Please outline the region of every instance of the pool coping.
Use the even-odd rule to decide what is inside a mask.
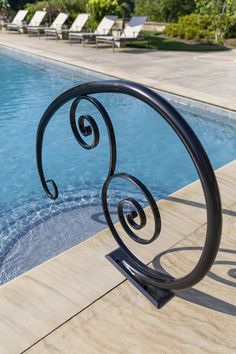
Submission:
[[[120,80],[126,80],[131,81],[127,77],[123,76],[116,75],[112,75],[112,76],[105,71],[101,71],[93,69],[87,66],[75,63],[65,58],[59,58],[49,53],[45,54],[41,53],[38,53],[34,50],[20,48],[16,45],[12,45],[1,42],[1,37],[0,39],[0,46],[13,50],[20,51],[26,55],[30,55],[45,59],[70,66],[76,68],[96,73],[98,75],[102,75],[106,76]],[[209,111],[214,113],[214,107],[223,111],[217,113],[222,114],[227,113],[227,116],[232,119],[236,119],[234,115],[236,111],[236,107],[235,109],[231,107],[224,105],[220,105],[216,103],[209,102],[208,100],[202,100],[198,98],[193,97],[190,95],[180,94],[175,90],[165,90],[161,88],[157,85],[145,85],[142,81],[134,80],[137,82],[158,91],[170,96],[171,97],[172,95],[177,96],[183,100],[193,101],[195,103],[204,104]]]
[[[177,94],[177,93],[170,92],[160,89],[156,87],[147,86],[154,90],[159,94],[163,94],[166,99],[170,101],[180,103],[183,107],[187,105],[195,110],[199,109],[204,110],[212,114],[223,115],[227,118],[234,121],[236,120],[236,108],[235,110],[225,107],[206,102]],[[107,79],[107,78],[125,80],[125,78],[118,77],[116,76],[112,76],[108,74],[84,67],[68,62],[56,59],[53,57],[32,52],[26,50],[11,46],[3,45],[0,41],[0,47],[5,48],[8,50],[18,52],[16,53],[22,52],[25,56],[33,58],[37,60],[44,60],[48,61],[52,66],[54,61],[63,68],[64,67],[69,70],[70,68],[74,69],[72,70],[79,69],[85,72],[84,73],[89,75],[90,72],[94,73],[102,78]]]

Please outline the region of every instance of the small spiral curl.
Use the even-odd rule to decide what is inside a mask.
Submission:
[[[72,104],[70,112],[70,121],[72,130],[75,137],[79,144],[84,148],[89,150],[94,148],[98,145],[100,137],[99,130],[96,121],[89,115],[81,115],[78,119],[78,126],[77,128],[76,119],[76,110],[78,105],[80,101],[80,99],[76,99]],[[91,135],[93,135],[93,140],[91,144],[86,143],[85,140],[81,137],[87,137]],[[90,125],[86,125],[86,121],[88,124]]]
[[[56,184],[53,179],[50,179],[46,181],[45,189],[48,197],[53,200],[56,200],[57,199],[59,194],[57,185]],[[52,188],[53,186],[54,193],[51,192],[48,187],[48,184],[51,184]]]
[[[76,112],[78,108],[79,103],[83,100],[90,102],[97,110],[100,114],[106,126],[107,131],[109,140],[110,154],[110,160],[108,176],[112,175],[114,173],[116,164],[116,141],[113,126],[109,115],[104,107],[96,98],[89,96],[78,96],[73,102],[71,106],[70,113],[70,122],[73,134],[80,145],[84,148],[89,150],[95,148],[98,144],[100,139],[100,135],[98,126],[94,118],[89,115],[81,115],[78,119],[78,128],[76,122]],[[82,136],[87,137],[91,135],[93,136],[93,140],[91,144],[86,143]]]
[[[104,212],[107,222],[113,232],[113,234],[118,242],[118,244],[120,240],[122,242],[117,232],[114,232],[115,229],[109,213],[107,201],[107,194],[109,185],[112,179],[117,178],[122,178],[129,181],[131,183],[142,192],[150,207],[151,208],[154,220],[154,228],[153,235],[148,239],[144,239],[137,235],[133,230],[140,230],[145,227],[147,223],[147,219],[145,211],[138,201],[133,198],[129,197],[124,199],[119,202],[117,207],[118,217],[121,224],[127,235],[137,242],[141,244],[149,244],[155,240],[159,236],[161,229],[161,219],[160,215],[159,210],[155,201],[151,194],[144,184],[135,177],[131,175],[124,173],[120,173],[111,176],[105,181],[102,192],[102,196]],[[125,214],[125,206],[131,206],[131,211]],[[138,217],[139,220],[134,220]]]

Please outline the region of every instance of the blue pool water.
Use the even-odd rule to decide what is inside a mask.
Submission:
[[[35,162],[35,139],[38,123],[44,111],[54,98],[67,89],[85,82],[110,78],[93,73],[30,57],[0,48],[0,73],[1,83],[0,106],[0,184],[1,188],[0,207],[0,248],[1,284],[10,279],[85,239],[105,227],[101,212],[99,192],[107,174],[109,159],[108,140],[105,127],[98,113],[87,103],[81,104],[81,113],[89,113],[96,119],[100,130],[101,140],[96,149],[89,151],[82,149],[73,137],[69,122],[70,103],[63,107],[49,124],[45,138],[44,155],[45,177],[55,179],[61,193],[59,198],[55,203],[47,199],[40,185]],[[174,133],[161,117],[150,108],[136,99],[117,94],[94,95],[104,104],[112,120],[116,134],[118,151],[117,171],[130,173],[140,179],[150,190],[156,199],[160,199],[195,180],[197,176],[191,161],[182,145]],[[167,97],[182,114],[198,135],[209,156],[214,170],[234,159],[236,154],[236,120],[227,117],[227,112],[212,110],[207,106],[167,95]],[[114,204],[122,194],[138,193],[124,183],[116,182],[111,187],[110,201]],[[53,234],[49,232],[50,227],[54,230]]]

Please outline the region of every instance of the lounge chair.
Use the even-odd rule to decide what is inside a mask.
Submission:
[[[84,43],[86,38],[94,38],[99,35],[107,35],[110,31],[116,20],[117,20],[118,16],[105,16],[100,23],[97,28],[94,32],[74,33],[69,33],[69,37],[68,35],[70,41],[74,39],[76,39]]]
[[[43,27],[41,27],[41,24],[47,13],[46,11],[36,11],[30,22],[28,26],[26,26],[27,30],[29,35],[34,33],[38,33],[36,34],[40,35],[40,29],[42,32]]]
[[[75,33],[80,33],[88,19],[89,15],[90,14],[84,13],[83,14],[79,14],[68,30],[65,30],[65,32],[68,32],[68,36],[72,33],[77,34]]]
[[[116,43],[117,42],[124,43],[128,41],[131,41],[136,40],[147,18],[147,16],[135,16],[131,18],[131,19],[120,36],[97,36],[96,38],[96,42],[97,48],[98,50],[98,45],[100,42],[107,43],[111,43],[112,45],[113,53]]]
[[[68,14],[63,13],[59,13],[54,21],[50,27],[45,29],[45,35],[46,39],[50,36],[56,37],[57,41],[59,39],[60,31],[62,30],[62,26],[63,26],[68,17]]]
[[[26,16],[28,12],[28,10],[19,10],[15,17],[14,18],[11,23],[7,24],[7,27],[8,31],[12,31],[10,30],[16,31],[20,33],[21,33],[22,25],[22,23]]]

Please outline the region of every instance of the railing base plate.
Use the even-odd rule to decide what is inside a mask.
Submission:
[[[125,262],[132,265],[132,261],[121,248],[117,248],[106,256],[107,259],[129,280],[148,300],[158,309],[162,308],[163,306],[175,296],[174,293],[168,290],[157,288],[143,282],[128,270],[124,263]]]

